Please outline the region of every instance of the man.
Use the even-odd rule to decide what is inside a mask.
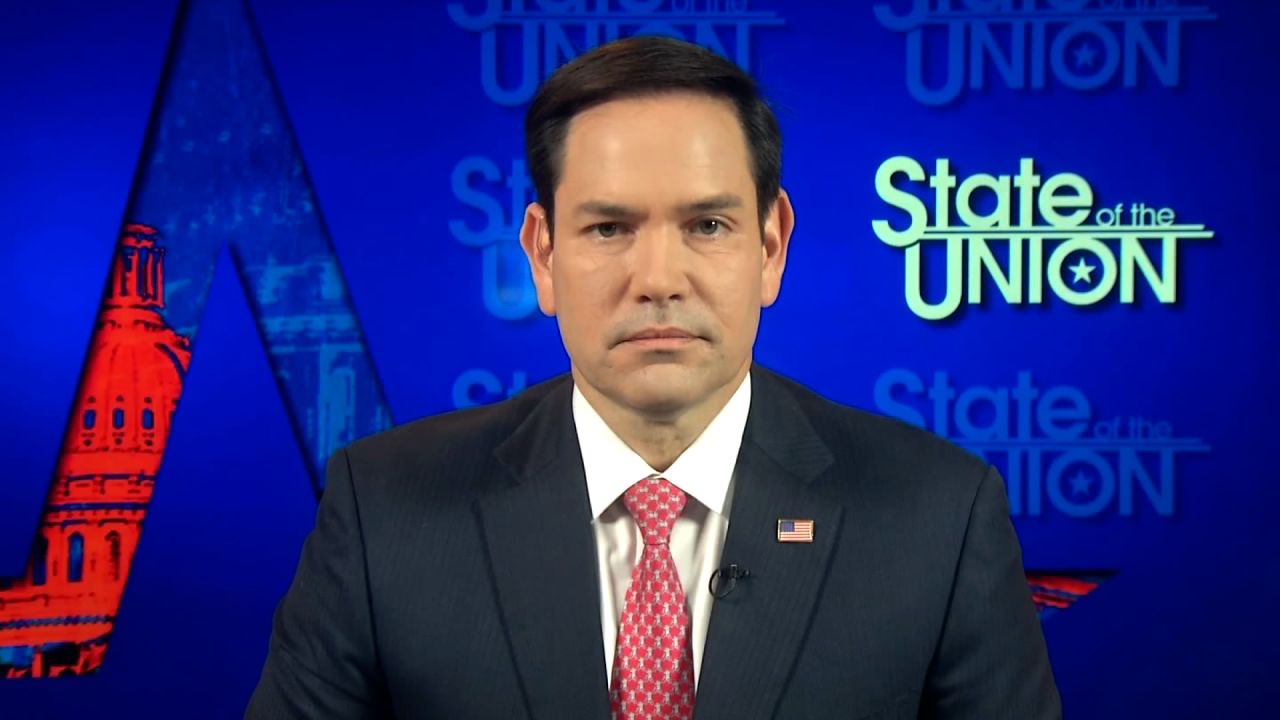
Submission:
[[[542,86],[525,119],[528,158],[539,201],[527,207],[520,235],[544,313],[556,315],[572,371],[499,404],[410,423],[334,453],[315,529],[305,545],[296,578],[276,613],[266,666],[247,715],[256,718],[688,718],[1058,718],[1059,701],[1007,509],[1002,480],[991,467],[922,430],[836,405],[751,362],[759,315],[778,296],[794,221],[790,200],[781,187],[778,125],[747,74],[708,51],[671,39],[643,38],[603,45],[560,69]]]

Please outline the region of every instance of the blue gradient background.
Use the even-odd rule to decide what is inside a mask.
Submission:
[[[1180,86],[1073,92],[1053,83],[1044,92],[1015,92],[996,85],[940,109],[920,105],[905,90],[905,38],[878,25],[867,2],[819,11],[827,3],[760,3],[750,7],[777,11],[787,24],[753,32],[752,66],[779,112],[786,139],[784,178],[799,218],[781,301],[764,315],[757,358],[838,400],[871,409],[873,383],[886,369],[947,370],[959,385],[1011,385],[1019,370],[1032,370],[1039,386],[1073,385],[1090,398],[1096,418],[1135,414],[1172,423],[1175,435],[1202,438],[1213,452],[1178,460],[1176,514],[1166,519],[1149,512],[1077,520],[1054,514],[1016,519],[1029,568],[1115,568],[1117,578],[1044,626],[1068,717],[1237,717],[1260,713],[1279,657],[1274,609],[1280,601],[1280,545],[1270,521],[1280,499],[1267,453],[1278,400],[1275,302],[1280,254],[1272,229],[1278,148],[1273,49],[1280,11],[1274,3],[1212,2],[1218,20],[1184,27]],[[483,95],[479,79],[480,39],[451,22],[441,2],[399,0],[356,3],[253,0],[256,19],[395,421],[452,409],[455,379],[471,368],[538,381],[568,368],[553,321],[539,317],[513,323],[492,318],[480,301],[480,253],[453,240],[449,220],[482,221],[454,197],[450,173],[465,156],[485,155],[506,171],[521,151],[522,107],[499,107]],[[220,253],[186,388],[105,666],[92,677],[0,683],[0,716],[227,717],[239,715],[264,659],[272,609],[289,581],[315,509],[310,481],[228,253]],[[63,1],[0,7],[0,207],[7,231],[0,243],[0,280],[11,305],[1,316],[4,478],[0,483],[0,575],[19,574],[53,467],[161,74],[177,3],[137,2],[124,9]],[[1217,239],[1181,244],[1178,306],[1142,303],[1078,310],[1057,302],[1021,310],[991,302],[940,325],[915,318],[902,300],[902,254],[873,236],[869,220],[888,214],[872,183],[878,164],[896,154],[951,159],[959,174],[1016,172],[1019,157],[1034,157],[1042,176],[1069,170],[1088,178],[1103,204],[1138,201],[1175,208],[1181,221],[1206,223]],[[508,207],[505,187],[492,192]]]

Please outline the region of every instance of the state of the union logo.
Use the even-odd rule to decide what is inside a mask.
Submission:
[[[1213,238],[1213,232],[1201,224],[1179,222],[1173,209],[1131,201],[1096,207],[1092,185],[1079,174],[1064,172],[1045,177],[1037,172],[1033,158],[1021,158],[1017,174],[955,176],[948,159],[936,159],[932,175],[914,158],[899,156],[883,161],[874,177],[877,194],[888,206],[906,214],[905,227],[899,218],[872,220],[873,232],[884,244],[904,250],[906,305],[919,317],[930,320],[948,319],[965,303],[973,305],[984,303],[984,287],[994,286],[995,295],[1010,305],[1039,305],[1050,295],[1072,306],[1090,306],[1112,298],[1125,305],[1137,301],[1139,287],[1144,285],[1160,304],[1177,302],[1180,242]],[[926,289],[926,276],[936,280]]]

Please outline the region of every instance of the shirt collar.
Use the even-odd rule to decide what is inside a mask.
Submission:
[[[662,476],[713,512],[723,514],[750,407],[750,372],[749,372],[726,404],[692,445],[683,452]],[[573,394],[572,409],[584,467],[593,519],[598,517],[634,483],[651,475],[659,474],[613,432],[590,404],[575,383]]]

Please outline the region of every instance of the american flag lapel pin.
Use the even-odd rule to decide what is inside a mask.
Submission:
[[[814,539],[814,522],[810,519],[793,519],[779,518],[777,522],[777,542],[782,543],[812,543]]]

